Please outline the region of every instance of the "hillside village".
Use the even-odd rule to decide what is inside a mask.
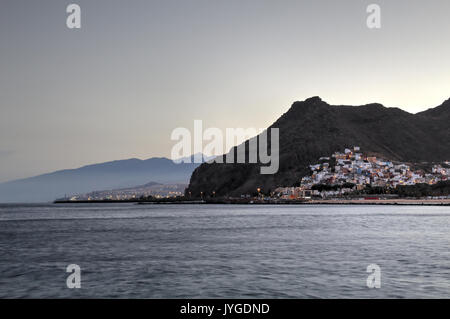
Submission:
[[[275,190],[274,195],[283,199],[290,199],[307,198],[313,196],[325,198],[340,196],[357,192],[364,192],[366,188],[396,189],[398,186],[424,184],[433,185],[440,182],[449,180],[450,170],[450,162],[446,162],[432,165],[431,172],[426,172],[422,170],[414,170],[408,165],[404,163],[397,163],[372,156],[365,156],[357,145],[353,147],[345,149],[343,153],[337,151],[329,157],[321,157],[316,164],[310,165],[311,175],[302,178],[300,186],[294,187],[280,187]]]
[[[409,164],[391,161],[364,154],[358,145],[352,148],[347,148],[342,152],[335,152],[328,157],[320,157],[315,164],[309,165],[310,175],[304,177],[294,186],[277,188],[269,194],[264,194],[262,189],[258,188],[256,197],[249,194],[241,195],[239,199],[229,197],[228,200],[261,201],[290,201],[314,199],[334,199],[356,197],[370,199],[381,194],[385,197],[398,196],[397,190],[402,187],[427,186],[450,181],[450,162],[436,163],[427,166],[427,170],[413,169]],[[181,184],[167,185],[156,183],[151,183],[137,187],[100,191],[71,196],[64,199],[71,202],[84,201],[110,201],[176,199],[183,197],[183,192],[187,185]],[[444,194],[440,193],[439,198],[450,198],[447,188]],[[414,194],[410,197],[424,197],[423,191],[421,194]],[[209,194],[203,194],[202,199],[207,198]],[[213,192],[210,199],[215,197]]]

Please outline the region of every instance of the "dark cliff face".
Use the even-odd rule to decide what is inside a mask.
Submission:
[[[342,150],[347,147],[360,146],[363,152],[368,152],[388,159],[408,162],[441,161],[450,160],[450,131],[449,126],[450,100],[435,108],[416,114],[411,114],[396,108],[387,108],[379,104],[371,104],[360,106],[332,106],[323,101],[317,96],[295,104],[270,127],[279,128],[280,140],[280,164],[278,173],[271,175],[260,175],[260,164],[203,164],[193,172],[187,192],[196,198],[202,191],[205,197],[215,191],[216,196],[227,195],[235,196],[247,193],[255,193],[257,188],[261,188],[263,192],[267,193],[279,186],[291,186],[298,182],[301,178],[309,173],[308,165],[314,163],[322,156],[330,156],[333,152]]]

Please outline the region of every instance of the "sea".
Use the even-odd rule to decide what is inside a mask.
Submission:
[[[450,207],[427,206],[275,205],[160,205],[112,204],[0,204],[0,298],[348,298],[450,298]],[[69,282],[78,282],[80,288],[72,287]],[[69,265],[79,267],[77,273]]]

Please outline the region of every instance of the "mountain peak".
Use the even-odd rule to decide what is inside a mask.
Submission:
[[[312,97],[311,97],[305,100],[305,102],[322,102],[323,100],[318,96],[314,96]]]
[[[363,105],[363,107],[370,108],[386,108],[383,104],[379,103],[371,103]]]
[[[322,104],[324,105],[328,105],[328,103],[322,100],[322,98],[318,96],[315,96],[308,98],[302,102],[299,103],[303,103],[311,105],[318,105]]]
[[[323,105],[328,105],[327,103],[322,100],[319,96],[314,96],[309,98],[308,98],[303,101],[297,101],[293,103],[293,106],[297,106],[298,105],[304,107],[316,106]]]

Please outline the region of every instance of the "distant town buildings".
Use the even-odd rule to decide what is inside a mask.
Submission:
[[[372,156],[366,156],[361,152],[360,147],[356,146],[351,149],[347,147],[343,153],[337,151],[329,157],[320,157],[318,163],[310,165],[311,176],[302,177],[300,187],[281,187],[276,189],[274,193],[281,198],[287,199],[306,198],[313,196],[319,196],[323,198],[347,194],[370,187],[378,187],[388,189],[394,189],[401,185],[427,184],[432,185],[442,181],[449,181],[450,169],[449,161],[441,164],[436,164],[432,166],[431,172],[426,173],[422,170],[413,171],[409,165],[402,163],[397,163]]]
[[[176,198],[184,195],[184,189],[188,186],[184,184],[165,184],[149,183],[151,184],[136,187],[113,190],[95,191],[90,193],[74,195],[68,198],[71,201],[95,201],[112,200],[116,201],[125,200],[131,200],[150,197],[158,199],[167,198]]]

